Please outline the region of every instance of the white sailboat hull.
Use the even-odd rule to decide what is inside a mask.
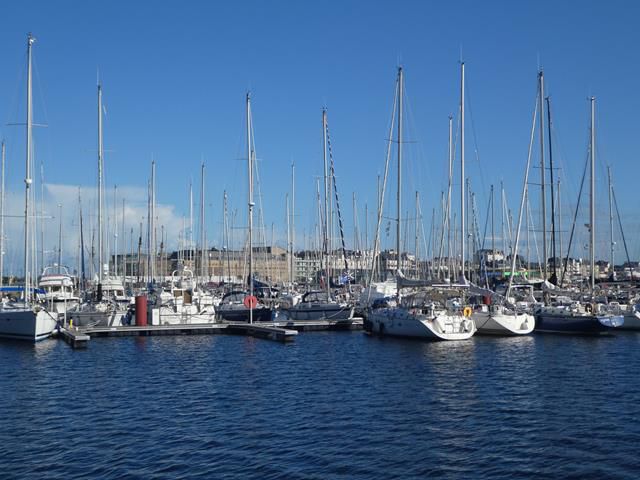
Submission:
[[[524,335],[529,334],[535,329],[535,320],[534,316],[526,313],[517,314],[513,313],[493,312],[473,312],[472,317],[475,322],[478,334],[495,335]]]
[[[35,312],[30,309],[8,308],[0,311],[0,337],[35,342],[42,340],[50,336],[55,329],[57,324],[56,316],[44,310]]]
[[[391,336],[421,338],[431,340],[465,340],[471,338],[477,330],[472,319],[446,314],[442,314],[432,317],[418,313],[414,313],[402,308],[381,308],[370,312],[367,319],[371,326],[371,332]]]

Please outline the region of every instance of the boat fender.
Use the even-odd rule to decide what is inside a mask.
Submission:
[[[472,315],[472,311],[471,307],[467,306],[468,307],[465,307],[463,311],[463,315],[468,318]]]
[[[470,320],[466,319],[463,322],[463,328],[465,332],[467,332],[471,331],[472,327],[472,323]]]

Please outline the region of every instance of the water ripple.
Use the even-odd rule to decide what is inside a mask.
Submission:
[[[11,342],[0,343],[0,408],[0,478],[105,478],[110,479],[141,478],[379,479],[400,478],[636,478],[640,463],[635,450],[640,441],[640,387],[638,378],[640,334],[623,334],[611,339],[540,336],[517,338],[477,338],[468,342],[433,343],[368,337],[360,333],[317,333],[300,335],[293,344],[287,345],[241,337],[206,336],[93,339],[87,351],[74,351],[62,342],[46,341],[34,346]]]

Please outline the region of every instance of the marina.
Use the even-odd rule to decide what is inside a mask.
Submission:
[[[494,188],[491,184],[482,243],[474,191],[465,172],[466,64],[460,61],[458,131],[453,133],[453,116],[449,116],[447,193],[441,194],[440,226],[433,208],[430,239],[425,236],[419,191],[415,191],[414,255],[405,252],[409,219],[403,219],[403,171],[407,100],[404,67],[398,66],[388,138],[384,180],[378,179],[379,201],[371,246],[357,249],[358,236],[348,251],[326,107],[321,108],[323,177],[316,180],[318,243],[313,251],[296,251],[294,226],[295,168],[291,165],[291,186],[286,195],[287,229],[286,251],[265,243],[262,205],[255,202],[261,197],[251,92],[245,95],[246,207],[246,244],[234,254],[235,270],[231,269],[230,249],[210,247],[206,238],[206,170],[204,162],[200,166],[199,242],[194,240],[193,191],[189,183],[189,227],[174,253],[167,249],[162,223],[158,239],[157,162],[152,158],[148,187],[146,227],[140,222],[136,255],[131,228],[130,252],[117,244],[118,232],[126,239],[124,198],[119,219],[116,186],[113,201],[109,204],[105,187],[104,94],[100,77],[97,83],[97,214],[92,233],[91,259],[87,262],[80,191],[78,195],[79,244],[74,269],[63,265],[62,246],[65,229],[59,204],[56,260],[36,274],[45,255],[34,250],[38,235],[44,249],[44,218],[39,225],[33,212],[38,199],[33,190],[33,140],[32,61],[35,36],[27,34],[25,199],[22,284],[12,275],[9,287],[1,286],[0,337],[40,341],[57,332],[74,347],[86,347],[91,336],[159,335],[195,333],[237,333],[285,342],[293,339],[298,331],[363,328],[367,333],[436,341],[468,341],[476,334],[516,336],[534,332],[605,336],[620,328],[635,329],[640,317],[640,267],[631,263],[611,179],[611,168],[607,167],[609,220],[610,262],[596,261],[596,99],[590,96],[589,142],[566,255],[562,257],[562,238],[556,224],[560,200],[554,177],[551,102],[545,91],[545,73],[539,69],[530,140],[517,217],[510,213],[505,226],[505,194],[502,182],[502,250],[495,247]],[[588,191],[588,260],[581,261],[578,270],[568,268],[583,189]],[[535,239],[536,267],[531,266],[530,190],[539,186],[542,230],[542,259]],[[383,249],[382,228],[389,171],[395,165],[395,218],[388,218],[388,228],[395,223],[395,241]],[[540,182],[532,187],[529,179],[537,135]],[[627,262],[618,267],[614,262],[616,233],[622,236]],[[223,242],[229,242],[227,195],[224,191]],[[286,262],[286,276],[273,273],[273,263]],[[525,225],[527,257],[519,255]],[[354,233],[358,223],[353,193]],[[456,188],[460,198],[455,212],[453,198]],[[432,246],[420,255],[420,241]],[[459,184],[455,187],[454,169],[459,169]],[[620,230],[614,230],[614,205]],[[508,227],[509,243],[503,238]],[[0,279],[6,281],[2,265]]]
[[[322,2],[113,2],[102,5],[63,0],[5,5],[0,78],[0,364],[0,479],[138,479],[382,480],[395,479],[634,479],[639,476],[640,356],[640,218],[637,195],[640,106],[637,95],[640,4],[540,2]]]

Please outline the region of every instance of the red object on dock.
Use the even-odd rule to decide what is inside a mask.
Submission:
[[[147,299],[146,295],[135,296],[135,312],[136,326],[147,326]]]
[[[484,305],[491,305],[491,296],[487,295],[486,295],[484,296],[483,297],[483,301]]]

